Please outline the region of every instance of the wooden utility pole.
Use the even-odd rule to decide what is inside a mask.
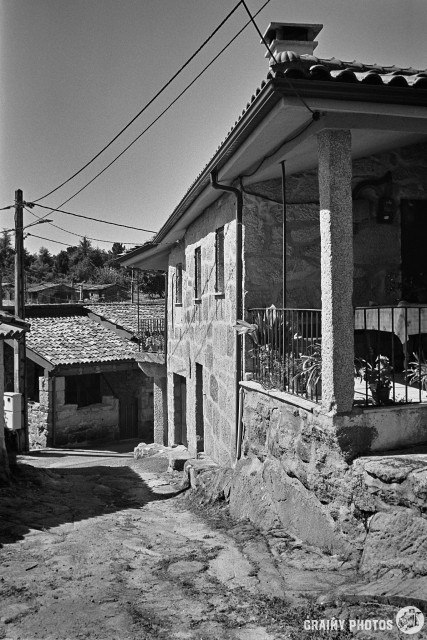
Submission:
[[[24,237],[23,222],[23,192],[19,188],[15,193],[15,304],[14,309],[16,317],[25,320],[24,284],[24,246],[23,241]],[[23,436],[23,442],[19,443],[19,449],[23,449],[27,453],[29,449],[28,426],[27,399],[26,388],[26,356],[25,333],[22,331],[22,336],[14,341],[14,391],[21,394],[22,398],[22,409],[21,420]]]

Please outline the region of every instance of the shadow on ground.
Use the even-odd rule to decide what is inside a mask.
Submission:
[[[9,544],[20,540],[32,530],[45,531],[63,524],[76,522],[129,508],[139,508],[150,502],[168,499],[181,492],[156,493],[152,491],[136,472],[127,466],[115,467],[96,465],[84,468],[58,468],[50,469],[38,468],[25,464],[19,464],[15,470],[11,484],[0,489],[0,544]]]

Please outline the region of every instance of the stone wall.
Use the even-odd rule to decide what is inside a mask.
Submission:
[[[353,161],[354,219],[354,306],[364,306],[372,302],[379,304],[396,304],[401,298],[401,215],[399,204],[402,199],[427,199],[427,145],[419,144]],[[301,308],[320,308],[320,257],[319,198],[317,172],[299,174],[287,177],[287,306]],[[270,238],[274,239],[272,245],[274,252],[278,249],[282,236],[281,180],[273,180],[253,185],[247,190],[260,195],[252,197],[251,206],[257,209],[257,216],[261,221],[266,215],[276,219],[276,228]],[[393,224],[378,224],[376,220],[378,200],[387,193],[397,203]],[[250,306],[269,306],[280,302],[281,267],[278,260],[272,263],[271,278],[276,280],[276,290],[263,305],[257,299],[249,301]],[[392,175],[392,186],[388,188],[384,182],[377,185],[365,183],[384,177],[389,170]],[[254,272],[258,261],[254,261]]]
[[[235,516],[253,518],[267,523],[271,526],[282,526],[295,535],[316,546],[341,550],[349,548],[364,530],[355,516],[352,504],[352,486],[349,472],[350,462],[343,454],[337,435],[330,418],[312,410],[308,402],[299,407],[290,405],[269,394],[250,387],[259,387],[251,383],[245,383],[244,395],[242,459],[237,463],[233,490],[230,495],[230,504]]]
[[[42,377],[39,378],[39,402],[28,402],[29,447],[32,449],[42,448],[53,445],[52,438],[52,420],[53,416],[52,407],[52,378]]]
[[[169,264],[168,333],[168,404],[169,444],[173,444],[175,436],[175,408],[174,373],[186,378],[186,415],[188,447],[194,455],[197,451],[196,415],[197,411],[196,376],[196,363],[203,365],[204,431],[204,446],[207,453],[220,463],[229,464],[233,456],[235,427],[234,420],[235,391],[234,332],[233,325],[235,321],[235,198],[228,195],[222,196],[199,217],[188,229],[184,239],[178,247],[172,250]],[[224,291],[221,296],[215,293],[215,229],[224,226]],[[194,251],[200,245],[202,252],[202,293],[199,303],[194,300],[195,268]],[[175,272],[177,263],[183,263],[182,306],[175,305]]]
[[[280,526],[315,546],[340,550],[353,548],[361,550],[366,532],[366,517],[395,504],[395,493],[400,491],[398,486],[388,486],[389,496],[375,497],[377,489],[369,469],[375,466],[377,477],[383,478],[382,491],[386,493],[388,467],[381,468],[379,453],[426,442],[426,430],[427,406],[380,407],[369,411],[358,409],[348,416],[330,416],[318,406],[299,398],[290,399],[289,394],[264,390],[257,383],[244,382],[242,456],[235,468],[229,504],[235,516],[248,518],[267,527]],[[403,499],[409,509],[419,509],[419,501],[412,504],[409,487]],[[392,466],[405,459],[395,455],[388,464]],[[409,456],[403,466],[408,474]],[[377,457],[362,458],[374,452]],[[424,469],[427,463],[418,461]]]
[[[0,411],[0,483],[8,481],[9,475],[9,467],[5,441],[5,424],[4,411]],[[0,361],[3,365],[0,368],[0,398],[2,398],[1,402],[3,402],[4,392],[4,365],[3,367],[4,357],[4,341],[0,339]]]

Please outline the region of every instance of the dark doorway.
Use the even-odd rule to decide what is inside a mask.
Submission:
[[[186,388],[186,378],[174,373],[174,419],[175,431],[174,438],[175,444],[181,444],[187,447],[188,446],[187,433],[186,410],[186,399],[187,395]]]
[[[402,270],[402,296],[405,301],[417,303],[427,303],[427,253],[425,243],[427,235],[427,200],[402,200],[401,205],[401,248]]]
[[[138,398],[135,397],[119,398],[119,425],[120,439],[130,439],[138,437]]]
[[[203,365],[196,363],[196,430],[197,452],[204,452],[204,407],[203,378]]]

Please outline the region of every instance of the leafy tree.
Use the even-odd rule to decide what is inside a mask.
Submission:
[[[0,237],[0,268],[2,273],[1,277],[3,281],[8,280],[13,280],[14,274],[14,260],[15,252],[13,248],[10,233],[4,229]]]

